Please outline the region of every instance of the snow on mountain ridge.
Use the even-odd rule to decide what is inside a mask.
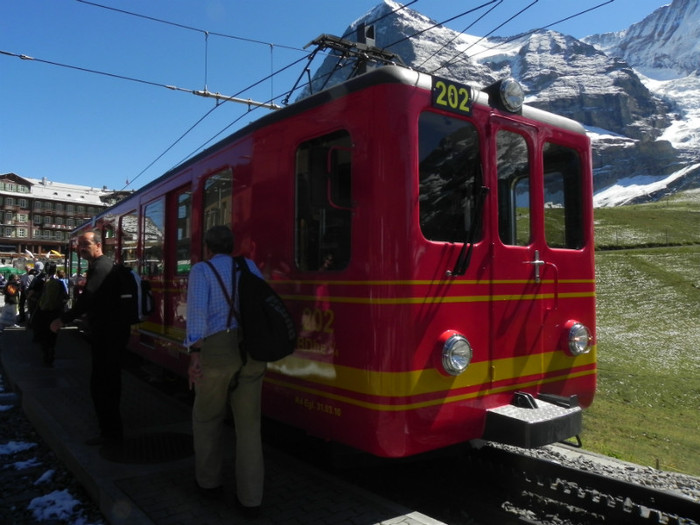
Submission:
[[[700,69],[700,28],[700,3],[695,0],[675,0],[624,31],[588,37],[581,40],[548,29],[506,38],[496,37],[487,38],[459,33],[391,0],[385,0],[353,23],[345,34],[351,35],[359,23],[374,23],[376,32],[376,45],[399,55],[408,66],[432,74],[454,78],[480,88],[511,75],[523,84],[528,104],[580,121],[591,131],[594,151],[594,186],[598,194],[607,193],[596,201],[600,206],[634,201],[627,191],[620,191],[621,184],[627,184],[637,199],[650,199],[665,192],[700,186],[700,169],[684,169],[697,162],[700,148],[700,77],[685,72],[679,77],[679,67]],[[314,77],[324,78],[334,60],[329,57]],[[699,35],[689,42],[676,28]],[[677,63],[666,57],[676,52],[683,59]],[[640,75],[636,69],[654,72],[654,77]],[[617,190],[621,197],[617,200],[611,195]],[[646,190],[640,180],[652,185]],[[657,187],[666,184],[664,192]]]

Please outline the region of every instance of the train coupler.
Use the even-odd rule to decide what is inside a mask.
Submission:
[[[485,427],[483,439],[490,441],[512,445],[524,448],[534,448],[568,439],[579,434],[582,428],[582,410],[579,405],[576,397],[566,398],[559,396],[541,395],[536,399],[530,394],[523,392],[516,392],[510,404],[487,410]]]

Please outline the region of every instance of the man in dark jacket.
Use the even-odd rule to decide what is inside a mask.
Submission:
[[[102,252],[101,232],[96,230],[83,234],[78,241],[79,254],[89,262],[84,290],[72,308],[51,323],[51,330],[58,331],[61,327],[78,319],[87,327],[87,337],[91,347],[92,363],[90,385],[90,390],[100,430],[100,435],[86,440],[87,445],[101,445],[112,451],[121,447],[123,436],[123,429],[120,409],[121,387],[121,369],[122,359],[131,328],[115,315],[114,301],[118,294],[118,283],[112,272],[113,261]]]

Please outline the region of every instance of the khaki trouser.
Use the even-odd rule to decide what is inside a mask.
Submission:
[[[200,356],[203,377],[195,387],[195,399],[193,409],[193,425],[196,481],[202,488],[215,488],[222,484],[224,449],[222,434],[228,399],[232,409],[236,433],[235,466],[237,493],[240,502],[246,506],[257,506],[261,504],[263,495],[264,469],[261,435],[261,392],[266,363],[249,359],[241,370],[236,388],[231,392],[230,387],[236,373],[241,367],[242,362],[238,345],[237,331],[233,330],[229,332],[220,332],[204,340]]]

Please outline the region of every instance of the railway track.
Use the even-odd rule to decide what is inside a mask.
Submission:
[[[529,512],[553,514],[557,512],[567,514],[569,519],[579,519],[581,523],[604,523],[645,525],[654,524],[683,525],[700,523],[700,502],[687,496],[659,489],[597,473],[591,472],[503,449],[488,447],[471,456],[471,460],[482,472],[490,474],[489,478],[513,496],[513,510],[523,505]]]
[[[477,450],[460,447],[412,459],[387,460],[346,453],[344,466],[333,469],[333,473],[368,490],[451,525],[601,525],[651,525],[695,525],[700,523],[700,500],[669,490],[645,486],[649,481],[641,477],[635,482],[616,479],[608,475],[564,465],[551,460],[498,447],[486,446]],[[316,465],[323,466],[329,455],[321,459],[318,445],[312,445]]]

